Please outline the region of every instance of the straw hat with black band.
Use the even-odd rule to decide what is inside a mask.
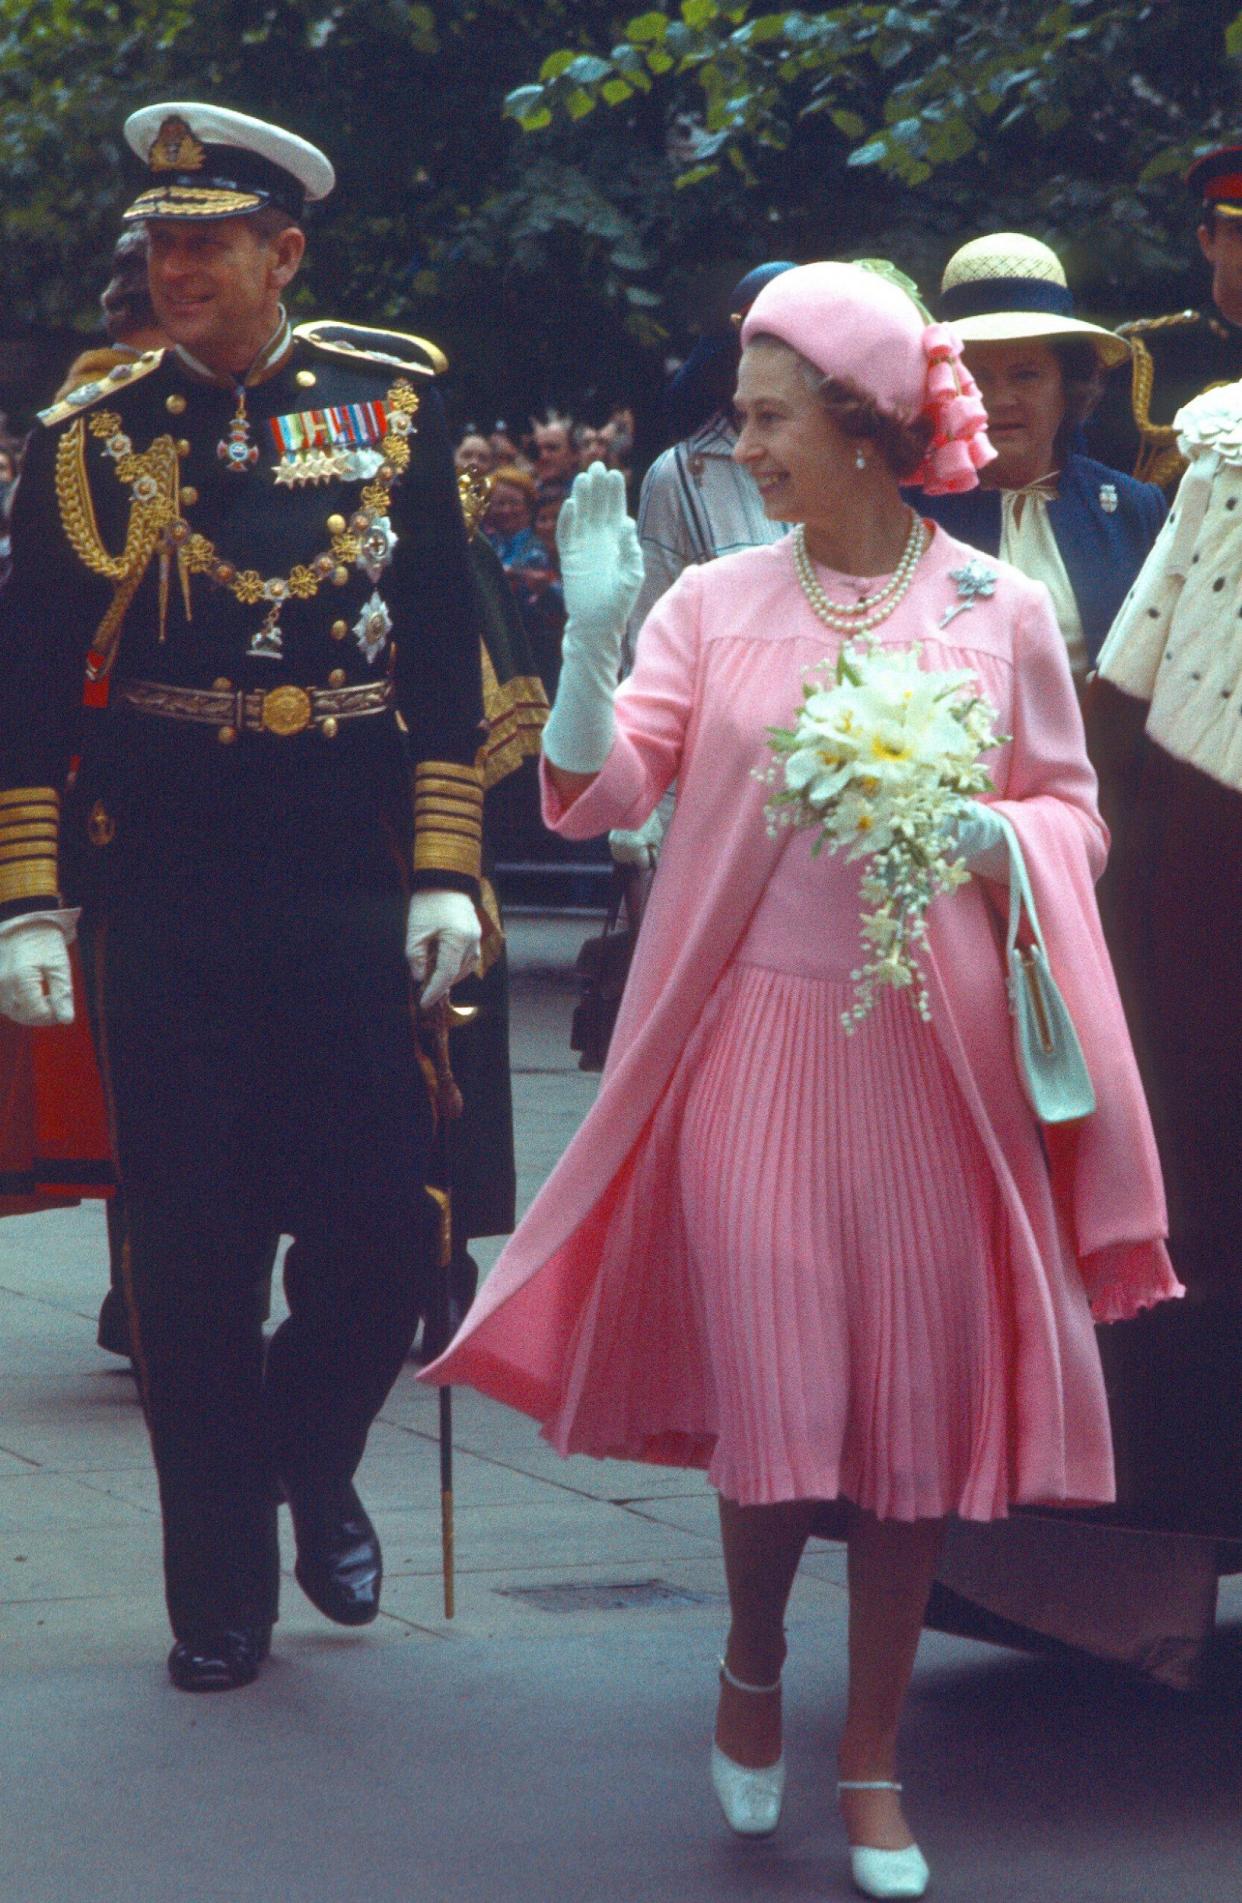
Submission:
[[[1000,453],[972,496],[928,499],[920,505],[953,535],[998,556],[1048,587],[1075,678],[1084,680],[1115,614],[1160,525],[1164,508],[1159,494],[1085,452],[1078,426],[1096,405],[1104,372],[1127,361],[1129,343],[1103,326],[1077,316],[1062,263],[1050,246],[1024,233],[1003,232],[975,238],[953,253],[943,275],[939,314],[962,341],[966,362],[978,379],[991,416],[991,439]],[[1055,357],[1057,380],[1027,378],[1028,358]]]
[[[1091,343],[1103,368],[1111,368],[1129,357],[1129,344],[1109,330],[1074,315],[1074,299],[1059,258],[1049,246],[1025,234],[1008,232],[975,238],[955,252],[945,269],[941,285],[940,317],[955,329],[964,343],[1083,339]]]

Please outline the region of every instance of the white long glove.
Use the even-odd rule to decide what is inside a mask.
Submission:
[[[31,1027],[72,1023],[74,1016],[73,987],[68,948],[75,934],[77,910],[18,916],[0,924],[0,1014],[19,1024]]]
[[[609,834],[609,843],[612,859],[616,864],[636,866],[643,869],[652,869],[656,864],[665,831],[664,817],[659,804],[640,828],[634,829],[613,829]]]
[[[1010,876],[1010,858],[1007,837],[1000,821],[983,802],[972,800],[966,803],[966,810],[948,829],[951,854],[964,862],[971,873],[1007,884]]]
[[[422,1007],[427,1010],[447,994],[453,984],[476,968],[481,949],[481,926],[473,903],[465,894],[443,889],[418,890],[411,896],[407,921],[405,954]]]
[[[613,700],[619,675],[621,644],[626,624],[643,579],[643,559],[634,524],[627,514],[624,476],[597,463],[577,477],[558,519],[557,539],[567,617],[562,644],[562,664],[555,702],[543,735],[543,751],[552,763],[570,772],[593,773],[606,761],[614,739]]]

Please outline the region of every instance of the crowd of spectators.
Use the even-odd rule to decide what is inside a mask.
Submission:
[[[565,612],[556,547],[556,522],[575,475],[596,461],[623,471],[629,483],[635,424],[631,410],[620,405],[599,425],[552,413],[531,421],[528,430],[516,437],[502,421],[488,434],[468,423],[454,451],[459,473],[488,479],[491,494],[481,527],[500,558],[518,602],[539,671],[550,698],[555,693]]]

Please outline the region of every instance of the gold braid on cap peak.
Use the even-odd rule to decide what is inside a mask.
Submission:
[[[0,794],[0,904],[27,899],[53,900],[59,905],[58,848],[60,802],[58,793],[51,787],[10,788]]]
[[[414,871],[447,871],[478,879],[481,871],[483,796],[482,777],[477,766],[465,767],[453,762],[427,761],[417,763],[414,780]]]

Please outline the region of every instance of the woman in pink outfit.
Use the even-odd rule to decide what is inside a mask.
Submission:
[[[838,1767],[855,1883],[871,1896],[921,1896],[928,1872],[904,1820],[895,1775],[896,1735],[945,1518],[1000,1518],[1012,1502],[1107,1502],[1113,1485],[1107,1413],[1091,1317],[1115,1318],[1179,1292],[1163,1246],[1164,1210],[1154,1145],[1093,901],[1106,846],[1065,651],[1045,590],[916,518],[898,484],[969,487],[989,454],[982,410],[951,333],[931,326],[897,285],[857,266],[818,264],[785,272],[760,293],[742,331],[737,459],[755,478],[770,516],[800,525],[782,541],[687,570],[643,625],[635,671],[614,696],[619,635],[636,578],[633,532],[610,476],[592,469],[568,503],[563,563],[570,618],[558,701],[545,735],[545,812],[570,837],[639,826],[675,778],[678,800],[597,1102],[506,1250],[461,1333],[427,1378],[468,1383],[533,1415],[558,1450],[704,1466],[718,1491],[731,1624],[723,1665],[711,1775],[731,1826],[746,1835],[776,1827],[783,1775],[779,1703],[784,1608],[811,1524],[838,1501],[848,1539],[850,1687]],[[932,904],[925,958],[931,1021],[891,989],[852,1037],[840,1025],[861,959],[859,868],[765,823],[766,730],[789,722],[805,680],[858,634],[903,648],[920,642],[926,668],[970,668],[1010,740],[990,761],[997,796],[961,822],[957,846],[978,876]],[[990,804],[1011,820],[1023,847],[1051,959],[1082,1038],[1100,1108],[1053,1148],[1033,1120],[1015,1070],[999,925],[1006,863]]]

